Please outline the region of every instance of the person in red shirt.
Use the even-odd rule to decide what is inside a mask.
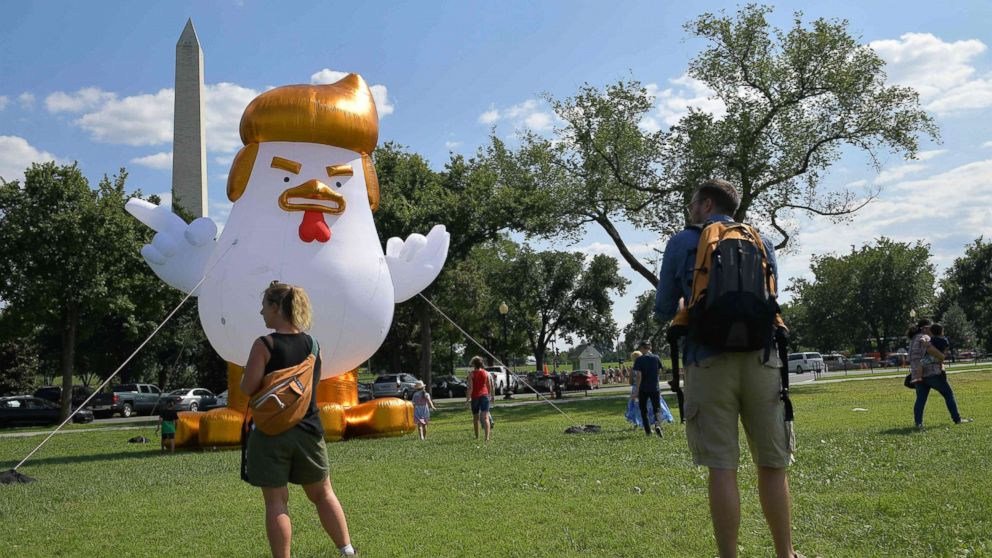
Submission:
[[[484,427],[485,441],[489,442],[491,435],[491,425],[489,419],[489,410],[494,391],[490,374],[485,370],[483,358],[476,356],[471,359],[472,370],[468,376],[468,388],[466,392],[466,406],[470,404],[472,409],[475,438],[479,439],[480,418]]]

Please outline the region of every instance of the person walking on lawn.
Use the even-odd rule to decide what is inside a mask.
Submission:
[[[414,422],[417,426],[421,442],[426,439],[427,431],[427,426],[430,420],[430,412],[432,409],[436,410],[430,394],[426,392],[424,381],[418,380],[415,385],[415,391],[411,398],[414,408]]]
[[[916,397],[914,408],[914,423],[917,429],[923,429],[924,411],[931,389],[936,390],[943,398],[952,420],[955,424],[970,423],[973,419],[961,417],[953,391],[948,381],[943,365],[945,353],[949,346],[947,339],[942,337],[943,329],[939,324],[934,324],[928,319],[922,319],[906,333],[910,341],[909,357],[913,376],[911,384],[915,389]]]
[[[288,510],[288,483],[300,484],[309,500],[315,505],[321,524],[343,556],[358,555],[351,543],[345,514],[331,486],[323,427],[312,395],[307,412],[296,425],[279,434],[269,435],[256,428],[248,435],[246,456],[248,483],[261,488],[265,504],[265,525],[272,555],[277,558],[290,558],[292,528]],[[261,314],[267,328],[274,330],[271,334],[257,339],[252,346],[241,383],[241,390],[253,396],[261,386],[265,375],[301,364],[316,352],[311,393],[315,394],[320,377],[321,357],[315,340],[307,334],[312,318],[310,299],[302,288],[273,281],[263,295]]]
[[[785,423],[784,403],[780,398],[782,386],[778,360],[773,354],[766,358],[765,351],[726,352],[697,343],[689,334],[684,346],[686,435],[695,464],[707,467],[710,510],[719,557],[726,558],[736,557],[740,517],[740,502],[737,478],[739,460],[738,419],[743,423],[753,459],[757,467],[758,489],[763,512],[773,538],[776,558],[799,557],[792,546],[791,499],[786,468],[792,461],[793,442]],[[699,241],[706,225],[719,221],[733,223],[732,217],[741,203],[736,189],[726,180],[710,179],[696,188],[687,209],[691,226],[672,237],[665,248],[656,295],[655,315],[663,322],[671,320],[679,310],[680,301],[692,301],[694,272]],[[762,237],[766,269],[778,276],[773,244]]]
[[[492,426],[489,413],[494,391],[491,377],[485,368],[483,358],[475,355],[471,360],[472,371],[468,374],[468,382],[465,405],[471,405],[475,438],[479,439],[481,419],[484,429],[484,438],[487,443],[490,439]]]
[[[643,340],[638,344],[638,349],[642,354],[634,360],[633,367],[635,382],[635,391],[639,406],[642,425],[647,436],[651,436],[651,426],[653,422],[655,432],[659,437],[663,437],[661,422],[666,416],[671,418],[671,414],[661,398],[659,387],[659,373],[662,365],[659,357],[651,352],[651,340]],[[649,421],[648,404],[652,404],[653,420]]]

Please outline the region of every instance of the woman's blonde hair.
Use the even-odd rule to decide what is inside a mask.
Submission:
[[[293,326],[303,331],[310,330],[312,319],[312,311],[309,297],[302,287],[295,286],[273,281],[263,294],[263,299],[266,304],[274,304],[278,306],[281,314],[284,318],[291,322]]]
[[[484,359],[480,356],[476,356],[471,359],[470,363],[473,369],[479,369],[484,368]]]
[[[630,355],[631,360],[635,360],[641,356],[642,356],[642,352],[640,351],[633,351]]]

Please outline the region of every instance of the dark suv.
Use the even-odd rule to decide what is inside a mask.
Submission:
[[[62,386],[45,386],[36,390],[33,395],[38,398],[47,400],[60,406],[61,402]],[[71,405],[73,410],[77,408],[92,394],[94,390],[88,387],[80,385],[74,385],[72,388]],[[92,408],[92,401],[86,406]]]

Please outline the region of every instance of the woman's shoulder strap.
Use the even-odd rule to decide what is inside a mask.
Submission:
[[[270,336],[266,335],[267,336],[262,336],[258,338],[269,351],[273,351],[274,347],[274,340]]]

